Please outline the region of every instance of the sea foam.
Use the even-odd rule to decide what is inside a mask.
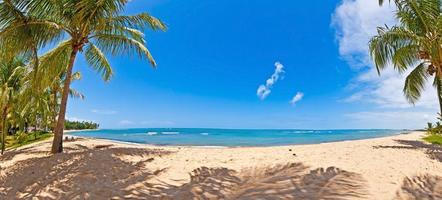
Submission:
[[[178,132],[163,132],[160,134],[169,135],[176,135],[180,133]]]
[[[148,132],[147,135],[151,136],[159,134],[156,132]]]

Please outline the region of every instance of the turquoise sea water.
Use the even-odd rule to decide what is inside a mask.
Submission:
[[[281,130],[265,129],[259,130],[249,129],[215,129],[193,128],[144,128],[142,129],[107,129],[88,131],[82,131],[72,132],[69,134],[80,136],[114,140],[119,141],[139,143],[159,145],[200,146],[226,146],[230,147],[239,146],[274,146],[296,144],[312,144],[328,142],[374,138],[395,135],[405,132],[398,130],[375,129],[355,130]]]

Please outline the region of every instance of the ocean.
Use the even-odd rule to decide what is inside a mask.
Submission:
[[[106,129],[69,132],[69,134],[78,136],[105,139],[127,142],[147,144],[160,145],[185,146],[223,146],[228,147],[251,146],[275,146],[299,144],[313,144],[329,142],[375,138],[396,135],[406,132],[401,130],[381,129],[358,129],[336,130],[307,130],[285,129],[217,129],[195,128],[136,128],[132,129]]]

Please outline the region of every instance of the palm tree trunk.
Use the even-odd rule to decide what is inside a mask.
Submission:
[[[53,98],[54,98],[52,112],[53,110],[53,115],[52,117],[53,123],[51,128],[54,133],[56,128],[57,122],[57,106],[58,102],[57,97],[57,91],[54,86],[54,88],[52,90],[53,94]]]
[[[442,82],[440,78],[438,76],[434,77],[436,78],[436,83],[437,93],[440,109],[439,115],[441,115],[440,117],[442,117]]]
[[[6,105],[3,110],[2,117],[2,140],[1,155],[3,155],[5,148],[6,133],[7,129],[6,125],[7,119],[6,121],[8,107]]]
[[[78,50],[78,47],[74,47],[71,53],[66,75],[63,88],[59,114],[58,117],[57,124],[55,128],[55,130],[53,142],[51,152],[55,154],[56,153],[61,153],[63,150],[62,141],[63,143],[63,134],[65,119],[68,97],[70,86],[73,67]]]
[[[38,114],[39,113],[35,112],[35,118],[34,133],[34,139],[36,139],[36,134],[38,126]]]
[[[37,76],[39,68],[39,61],[38,54],[38,50],[35,46],[34,44],[34,47],[31,49],[33,49],[34,63],[34,82],[35,80],[34,84],[38,82],[39,83],[37,80]]]
[[[24,132],[27,133],[28,133],[28,127],[29,127],[27,119],[26,120],[24,126]]]

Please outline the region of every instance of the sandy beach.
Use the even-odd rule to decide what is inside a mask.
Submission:
[[[163,147],[115,142],[104,140],[80,138],[74,141],[65,142],[65,153],[51,156],[48,152],[50,148],[50,141],[45,141],[11,151],[0,157],[0,199],[172,199],[442,199],[442,148],[422,142],[423,132],[413,133],[381,138],[308,145],[271,147],[213,148],[189,147]]]

